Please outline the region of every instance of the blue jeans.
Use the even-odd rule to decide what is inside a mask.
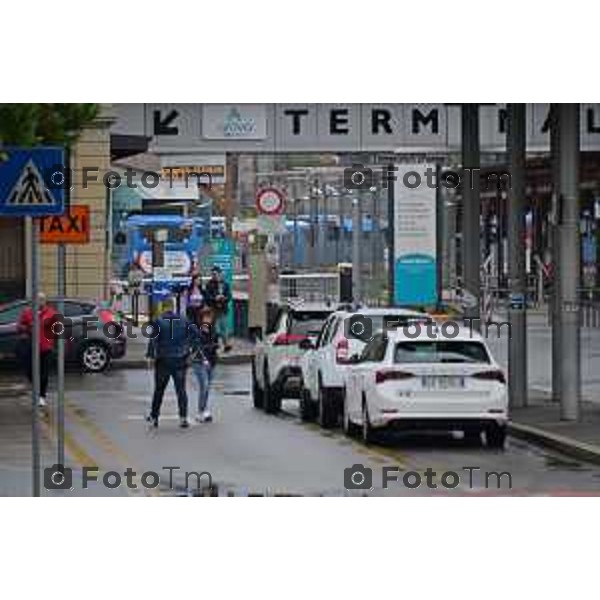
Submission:
[[[218,339],[224,342],[227,340],[227,310],[226,312],[221,313],[216,316],[215,325],[215,332]]]
[[[212,380],[212,375],[213,369],[208,365],[202,361],[196,361],[192,363],[192,369],[197,379],[199,387],[198,404],[198,411],[200,414],[209,409],[209,396],[210,384]]]

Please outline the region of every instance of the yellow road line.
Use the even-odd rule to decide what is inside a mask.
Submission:
[[[137,474],[141,470],[136,468],[129,456],[118,446],[113,441],[97,424],[85,416],[85,413],[76,405],[65,398],[65,410],[73,420],[77,422],[81,427],[85,429],[98,445],[108,454],[115,457],[122,467],[131,467]],[[138,485],[137,490],[142,490],[147,494],[154,496],[161,495],[157,489],[147,489],[141,483],[141,475],[131,479]],[[127,487],[128,493],[137,489],[131,490]]]

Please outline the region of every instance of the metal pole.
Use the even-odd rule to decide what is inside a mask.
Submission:
[[[559,311],[560,297],[560,282],[559,241],[558,225],[560,188],[559,133],[558,104],[552,104],[551,109],[551,164],[552,186],[552,208],[550,214],[550,236],[552,275],[551,294],[548,309],[550,311],[552,336],[551,348],[552,352],[552,400],[560,403],[562,394],[560,373],[562,356],[561,351]]]
[[[378,306],[381,300],[380,287],[380,282],[378,276],[378,264],[380,256],[378,251],[379,249],[378,242],[379,234],[378,198],[378,189],[371,192],[372,207],[371,214],[371,225],[370,230],[371,242],[370,246],[371,258],[371,279],[370,284],[372,298]]]
[[[559,294],[560,298],[559,311],[561,361],[560,362],[561,419],[575,421],[580,419],[580,314],[579,308],[580,266],[579,199],[579,142],[580,108],[578,104],[560,104],[558,109],[560,192],[559,201],[559,245],[560,279]]]
[[[480,180],[479,104],[462,104],[461,109],[462,158],[463,169],[467,169],[462,187],[463,199],[463,234],[462,238],[463,282],[465,290],[477,299],[477,303],[465,310],[465,317],[478,320],[470,321],[474,328],[479,329],[480,307]]]
[[[360,197],[352,197],[352,213],[353,219],[352,234],[352,263],[353,267],[352,271],[353,291],[353,298],[354,302],[360,302],[362,298],[361,254],[360,250],[361,218]]]
[[[39,310],[39,301],[38,297],[39,289],[38,245],[39,235],[39,222],[28,216],[31,226],[31,275],[32,327],[31,359],[32,363],[32,469],[33,480],[32,484],[33,496],[37,497],[41,496],[40,477],[40,451],[39,428],[39,405],[40,383],[40,335]]]
[[[57,400],[56,411],[57,433],[57,464],[61,465],[65,465],[64,436],[64,399],[65,377],[65,342],[64,335],[59,335],[57,341]],[[62,243],[58,245],[57,263],[57,310],[60,315],[64,315],[64,299],[66,292],[65,278],[66,262],[66,245]]]
[[[395,301],[395,242],[394,238],[395,230],[395,193],[394,182],[390,176],[388,181],[387,214],[387,230],[388,238],[387,242],[388,256],[388,291],[389,305],[394,307]],[[393,173],[394,164],[388,164],[388,173]]]
[[[511,180],[508,192],[508,225],[507,229],[508,247],[508,265],[509,287],[513,302],[509,302],[508,315],[509,320],[508,361],[509,385],[509,401],[511,407],[522,407],[527,405],[527,326],[526,303],[525,221],[526,125],[526,104],[508,104],[507,151],[508,149]]]
[[[436,310],[441,309],[443,287],[444,265],[444,239],[446,212],[444,204],[445,195],[442,192],[440,183],[441,171],[440,165],[436,163],[436,178],[437,186],[435,192],[436,196],[435,200],[436,226],[436,285],[437,293]]]
[[[65,427],[64,405],[65,387],[65,339],[64,335],[59,335],[57,342],[57,399],[56,412],[57,434],[57,464],[64,466],[65,462],[64,435]],[[66,244],[60,243],[57,249],[57,310],[60,315],[64,315],[64,300],[66,293]],[[64,190],[65,210],[67,214],[70,209],[70,190],[68,187]],[[65,164],[70,166],[70,153],[65,149]],[[112,216],[109,222],[109,226],[112,222]],[[109,198],[109,207],[112,205]],[[111,240],[112,236],[109,235],[108,239]]]

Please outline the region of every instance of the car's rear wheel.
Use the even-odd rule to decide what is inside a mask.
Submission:
[[[464,431],[464,439],[466,443],[470,445],[477,446],[481,445],[481,431],[477,429],[477,430],[470,429]]]
[[[499,449],[503,450],[505,446],[506,436],[506,426],[498,425],[495,424],[490,426],[486,430],[486,438],[487,446],[494,449]]]
[[[277,385],[271,385],[268,367],[269,366],[265,365],[264,372],[264,399],[263,403],[265,411],[269,414],[275,414],[281,409],[281,395]]]
[[[264,395],[263,391],[260,387],[256,375],[256,366],[254,362],[252,362],[252,384],[253,404],[255,408],[259,409],[263,408],[264,399]]]
[[[318,392],[319,422],[320,426],[326,429],[333,428],[337,423],[337,414],[335,409],[334,400],[332,392],[322,385],[322,381],[319,381]]]
[[[362,441],[366,444],[370,444],[374,442],[375,436],[374,431],[372,427],[370,422],[367,403],[365,398],[363,398],[362,417]]]
[[[350,437],[353,437],[357,435],[359,428],[357,425],[350,420],[347,404],[347,400],[345,392],[343,394],[343,430],[346,435]]]
[[[300,404],[300,413],[302,421],[309,422],[314,421],[316,417],[316,413],[315,404],[312,402],[309,391],[304,387],[301,389]]]
[[[81,368],[86,372],[99,373],[107,369],[110,363],[111,359],[109,350],[107,346],[101,342],[92,341],[86,344],[82,347],[79,353],[79,360]]]

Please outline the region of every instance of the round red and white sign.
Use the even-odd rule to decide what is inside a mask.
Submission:
[[[273,215],[280,214],[283,212],[284,204],[284,198],[282,193],[278,190],[274,188],[264,188],[259,190],[256,197],[256,205],[258,212],[262,214]]]

